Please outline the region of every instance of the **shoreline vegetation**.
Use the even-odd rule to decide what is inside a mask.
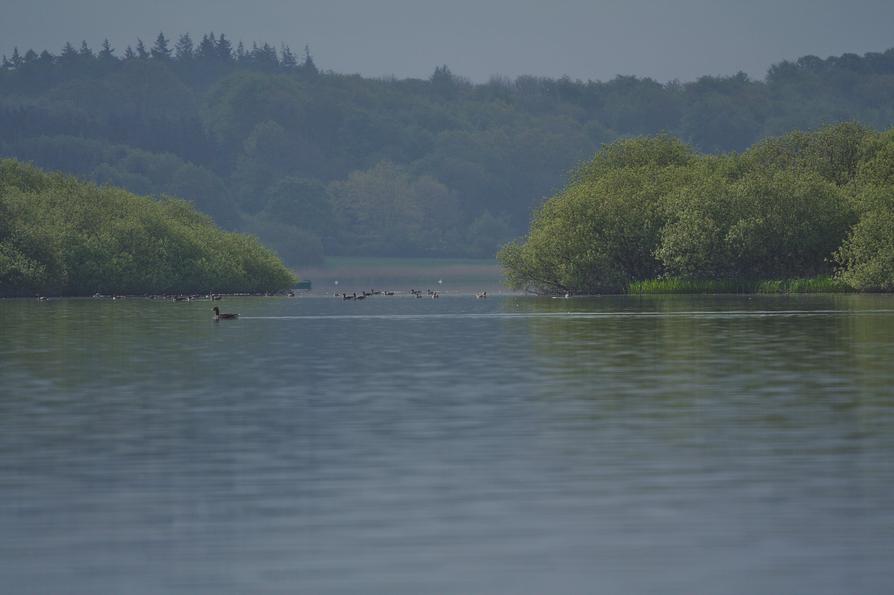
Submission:
[[[627,288],[626,293],[632,295],[691,294],[795,294],[818,293],[855,293],[859,291],[836,278],[829,276],[819,276],[812,278],[801,278],[777,280],[700,280],[677,278],[652,279],[632,282]]]
[[[704,156],[671,135],[625,139],[603,147],[592,160],[573,173],[565,189],[551,198],[536,212],[527,237],[504,246],[499,255],[511,287],[540,294],[675,293],[747,293],[894,292],[894,129],[878,133],[854,123],[841,123],[808,133],[798,132],[760,142],[742,153]]]
[[[0,160],[0,293],[1,297],[124,295],[196,295],[244,293],[259,294],[288,290],[298,281],[274,253],[251,236],[220,230],[208,216],[199,213],[186,201],[168,197],[156,200],[131,194],[123,189],[79,181],[71,176],[46,172],[14,160]]]

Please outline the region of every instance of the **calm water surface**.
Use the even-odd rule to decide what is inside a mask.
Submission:
[[[328,298],[224,299],[223,309],[242,313],[239,321],[213,323],[208,302],[0,300],[0,585],[8,593],[578,593],[794,594],[891,593],[894,566],[894,297],[880,296],[598,298],[559,300],[507,297],[484,300],[448,296],[438,300],[378,297],[355,303]]]

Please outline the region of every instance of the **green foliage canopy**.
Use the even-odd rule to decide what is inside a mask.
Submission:
[[[502,249],[500,256],[513,286],[544,292],[569,291],[591,293],[622,292],[632,283],[665,276],[695,280],[748,280],[808,277],[835,273],[850,286],[862,290],[894,290],[894,179],[890,165],[894,147],[893,132],[878,134],[850,122],[807,133],[798,132],[760,143],[741,154],[701,156],[670,136],[623,140],[604,147],[593,160],[576,171],[566,189],[552,198],[537,212],[527,237]]]
[[[0,160],[0,296],[45,294],[58,295],[90,295],[97,292],[135,294],[177,292],[259,292],[280,290],[292,286],[296,279],[271,251],[261,246],[254,238],[219,230],[207,216],[199,213],[185,201],[169,197],[158,201],[133,195],[123,190],[107,186],[100,187],[58,174],[46,174],[33,167],[11,160]]]

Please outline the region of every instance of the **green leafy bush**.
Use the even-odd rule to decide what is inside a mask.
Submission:
[[[296,279],[274,254],[250,237],[222,231],[185,201],[169,198],[158,201],[134,195],[113,187],[100,187],[58,174],[46,174],[33,167],[11,160],[1,160],[0,165],[0,296],[41,294],[88,295],[95,293],[234,292],[255,292],[272,291],[290,287]]]
[[[862,290],[894,290],[894,180],[889,160],[894,151],[894,133],[878,134],[848,122],[811,133],[799,132],[763,142],[740,155],[700,156],[678,141],[666,136],[623,140],[606,147],[572,176],[568,188],[547,201],[537,213],[525,240],[507,245],[499,254],[512,286],[543,292],[593,293],[654,290],[689,291],[704,288],[749,288],[754,291],[839,291],[844,285]]]

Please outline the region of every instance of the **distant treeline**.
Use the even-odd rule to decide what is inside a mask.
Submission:
[[[43,295],[83,296],[96,293],[141,294],[216,292],[261,292],[285,289],[294,285],[296,278],[271,251],[249,236],[222,231],[185,201],[169,198],[158,201],[133,195],[121,189],[82,182],[61,174],[47,174],[31,166],[12,160],[0,160],[0,297]]]
[[[60,53],[15,50],[0,67],[0,153],[142,194],[183,196],[225,228],[252,231],[293,263],[313,261],[324,255],[399,255],[486,256],[527,228],[532,210],[563,185],[567,172],[590,158],[601,145],[629,136],[669,133],[708,154],[742,150],[765,137],[842,121],[856,121],[879,131],[894,126],[894,51],[822,59],[811,56],[773,66],[764,80],[752,80],[743,74],[663,84],[647,78],[620,76],[605,82],[523,76],[473,84],[440,65],[427,80],[373,79],[320,71],[307,49],[298,57],[287,46],[233,44],[225,35],[206,34],[196,41],[186,34],[173,41],[160,34],[149,48],[141,41],[120,51],[105,43],[97,50],[67,43]]]
[[[795,133],[762,141],[741,154],[701,155],[677,139],[666,135],[622,140],[604,147],[591,162],[575,171],[566,189],[546,202],[536,214],[526,239],[506,246],[499,255],[514,286],[542,292],[609,293],[622,292],[644,280],[668,278],[685,281],[666,285],[721,287],[737,284],[692,282],[779,280],[836,275],[827,286],[838,290],[841,284],[860,291],[894,291],[894,129],[879,134],[856,124],[839,124],[811,133]]]

